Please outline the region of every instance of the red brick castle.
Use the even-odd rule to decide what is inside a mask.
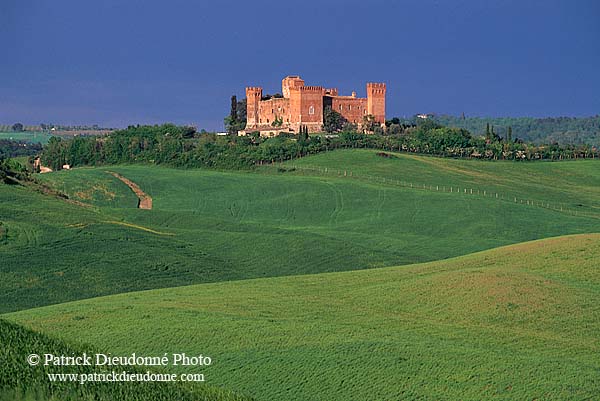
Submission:
[[[385,83],[367,83],[367,98],[357,98],[354,91],[351,96],[338,96],[338,89],[332,88],[328,89],[321,86],[305,86],[304,81],[298,76],[288,76],[282,80],[282,97],[274,97],[264,98],[261,87],[246,87],[247,109],[247,124],[244,131],[239,131],[242,135],[254,131],[260,131],[261,135],[275,135],[280,132],[291,132],[298,133],[300,126],[306,126],[310,132],[317,132],[322,131],[324,108],[329,107],[341,114],[346,120],[359,126],[363,123],[365,116],[372,115],[376,123],[385,124],[385,105],[386,87]]]

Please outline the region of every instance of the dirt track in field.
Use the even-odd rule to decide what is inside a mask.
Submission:
[[[123,176],[117,173],[108,171],[107,172],[123,182],[135,193],[138,198],[138,209],[152,209],[152,198],[141,189],[137,184]]]

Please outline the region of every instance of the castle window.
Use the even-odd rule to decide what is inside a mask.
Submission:
[[[311,106],[309,108],[309,115],[314,115],[314,108],[315,107]]]
[[[343,105],[340,104],[339,108],[341,112],[342,110],[343,112]]]
[[[365,110],[367,109],[363,110],[363,114],[367,115],[365,114],[367,114],[367,110]]]
[[[348,105],[348,110],[351,110],[351,105]]]

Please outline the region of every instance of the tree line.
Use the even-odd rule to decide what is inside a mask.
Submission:
[[[58,170],[65,164],[73,166],[113,164],[138,162],[183,167],[206,167],[224,169],[242,169],[261,164],[288,160],[329,150],[347,148],[367,148],[434,155],[442,157],[471,158],[502,160],[556,160],[600,157],[600,150],[588,145],[536,145],[517,140],[509,140],[491,132],[486,136],[473,136],[466,129],[445,127],[430,120],[425,120],[413,125],[401,124],[391,124],[384,134],[369,134],[353,131],[341,131],[332,135],[282,134],[272,138],[263,138],[257,133],[241,136],[230,135],[222,136],[196,131],[193,127],[184,127],[167,124],[151,126],[132,126],[103,137],[75,137],[71,139],[52,137],[41,153],[42,164]]]
[[[600,115],[588,117],[550,117],[544,118],[522,117],[474,117],[439,115],[431,115],[430,118],[440,125],[465,129],[476,135],[484,135],[486,126],[492,126],[499,136],[506,138],[510,129],[513,135],[527,142],[539,145],[546,143],[550,144],[555,143],[563,145],[580,145],[587,144],[600,147]],[[421,118],[416,117],[401,119],[403,124],[413,124]]]
[[[12,140],[0,139],[0,159],[5,158],[25,156],[32,156],[40,153],[42,149],[42,145],[38,143],[32,143],[24,141],[16,141]]]

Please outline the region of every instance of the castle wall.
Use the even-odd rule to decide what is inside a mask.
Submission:
[[[305,86],[300,88],[300,123],[313,124],[322,124],[323,120],[323,102],[324,88],[316,86]]]
[[[349,122],[355,124],[362,124],[364,118],[367,114],[367,98],[338,97],[331,97],[331,104],[332,110],[341,114]]]
[[[289,123],[291,118],[291,111],[289,105],[291,100],[284,98],[274,98],[267,100],[259,101],[259,118],[258,125],[271,125],[277,118],[282,120],[283,123]]]

